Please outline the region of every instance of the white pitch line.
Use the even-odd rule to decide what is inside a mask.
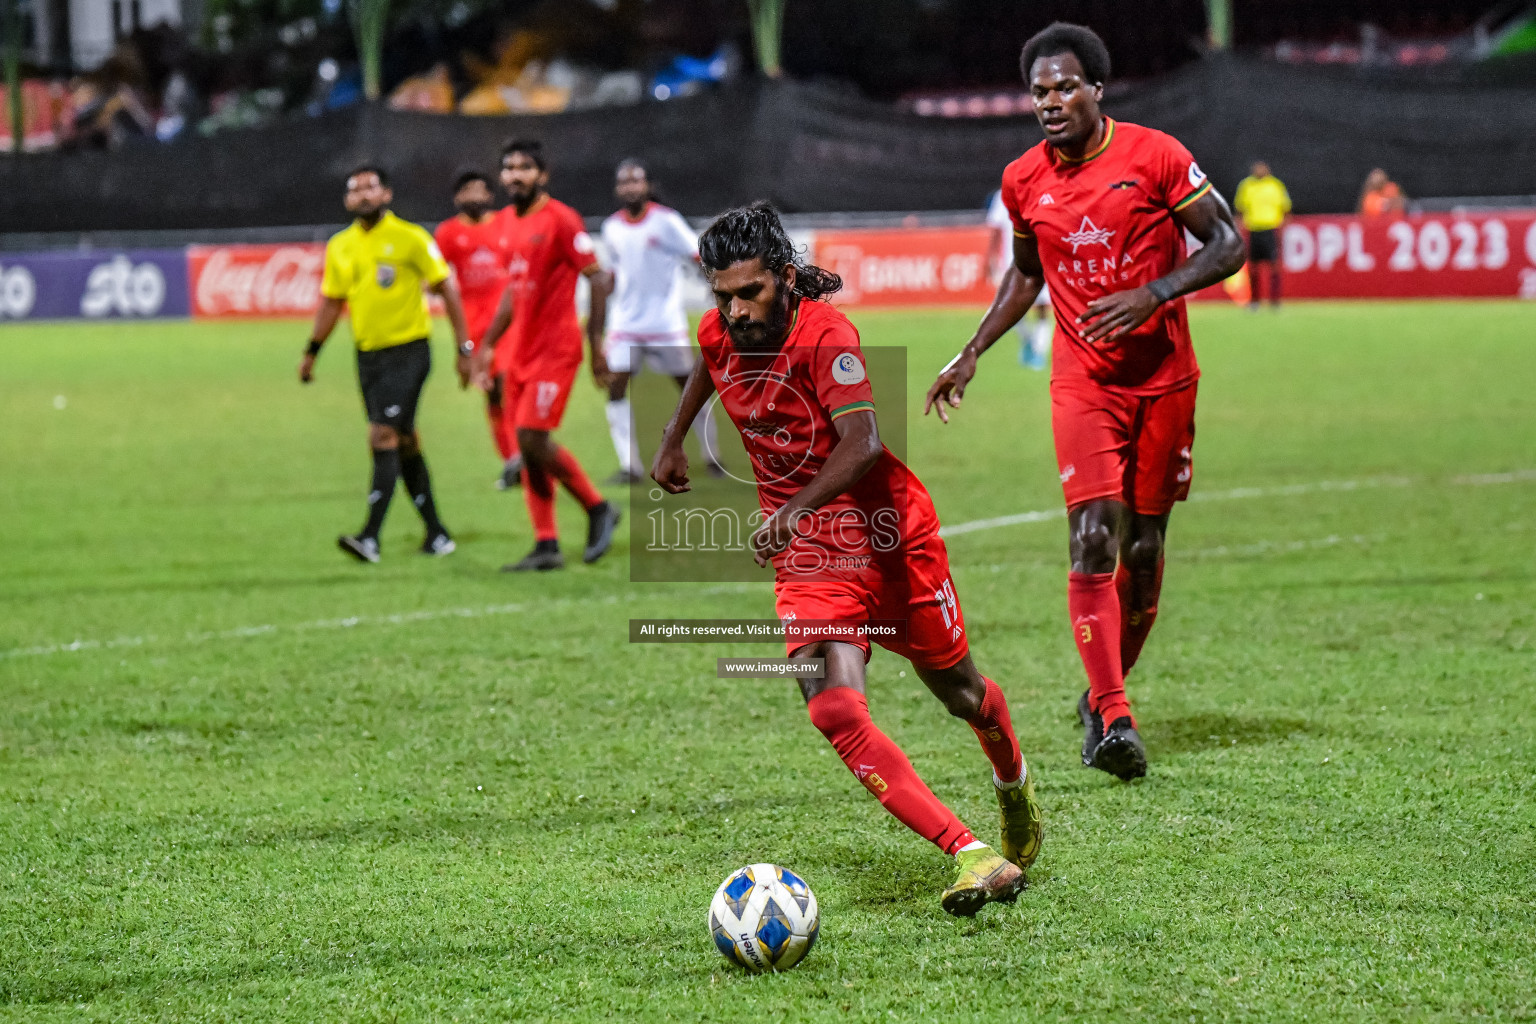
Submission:
[[[1277,541],[1264,541],[1243,545],[1223,545],[1180,553],[1180,557],[1196,560],[1208,558],[1247,557],[1276,553],[1288,553],[1329,548],[1348,543],[1364,546],[1384,541],[1385,537],[1381,535],[1354,535],[1348,536],[1331,535],[1318,539],[1283,542]]]
[[[1284,497],[1327,492],[1349,492],[1367,489],[1411,487],[1424,482],[1416,478],[1391,475],[1384,475],[1355,480],[1321,481],[1271,487],[1246,487],[1220,491],[1205,491],[1192,493],[1187,500],[1194,502],[1241,500],[1274,497]],[[945,538],[1003,527],[1065,518],[1066,509],[1039,510],[964,522],[941,528],[940,535]],[[1514,472],[1455,477],[1449,482],[1454,485],[1477,486],[1536,481],[1536,470],[1520,470]]]
[[[394,625],[450,618],[478,618],[575,605],[634,601],[643,595],[609,595],[599,599],[565,599],[537,604],[515,603],[316,620],[285,625],[264,624],[217,631],[195,631],[165,640],[192,644],[257,637],[284,631],[294,632],[347,629],[359,626]],[[1383,487],[1410,487],[1423,481],[1402,476],[1381,476],[1355,480],[1314,482],[1267,488],[1250,487],[1191,494],[1189,501],[1219,501],[1291,496],[1322,492],[1344,492]],[[101,640],[81,640],[0,651],[0,660],[142,646],[162,641],[161,637],[149,634]],[[1294,542],[1264,542],[1238,547],[1218,547],[1188,553],[1194,557],[1221,557],[1232,554],[1249,555],[1332,546],[1348,540],[1365,545],[1373,538],[1358,536],[1347,538],[1332,536],[1318,540]],[[979,531],[1065,518],[1065,509],[1056,508],[974,520],[942,528],[939,535],[946,538]],[[1536,469],[1500,473],[1457,476],[1449,483],[1460,486],[1484,486],[1536,481]],[[752,592],[767,587],[767,583],[739,583],[711,587],[689,596]]]
[[[300,632],[349,629],[362,626],[386,626],[453,618],[473,619],[532,611],[547,612],[552,609],[574,605],[628,603],[649,596],[631,592],[589,599],[571,598],[533,604],[513,603],[408,612],[382,615],[362,615],[278,625],[266,624],[214,631],[190,631],[178,637],[162,637],[151,634],[102,640],[83,640],[0,651],[0,660],[142,646],[162,641],[192,644],[257,637],[282,632]],[[739,583],[714,586],[688,595],[693,597],[735,593],[748,593],[769,587],[768,583]]]

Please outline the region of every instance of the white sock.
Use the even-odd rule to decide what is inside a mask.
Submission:
[[[956,851],[957,854],[967,852],[978,849],[985,848],[986,844],[978,840],[975,840]]]
[[[706,463],[713,464],[721,462],[717,425],[712,414],[712,407],[707,403],[695,419],[692,427],[698,437]]]
[[[605,407],[611,438],[621,469],[631,474],[638,474],[639,459],[633,434],[631,403],[627,397],[619,400],[610,400]]]
[[[1010,782],[1006,782],[1002,780],[994,773],[994,784],[996,788],[1007,791],[1021,788],[1024,784],[1027,777],[1027,763],[1022,768],[1019,778]]]

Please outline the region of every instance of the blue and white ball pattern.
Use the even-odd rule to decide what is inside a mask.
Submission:
[[[709,925],[718,952],[754,973],[789,970],[803,960],[815,942],[819,931],[819,912],[816,898],[808,885],[793,872],[772,864],[757,863],[732,873],[719,887],[710,906]]]

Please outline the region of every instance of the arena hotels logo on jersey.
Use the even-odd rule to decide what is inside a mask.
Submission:
[[[762,369],[743,368],[737,355],[729,355],[721,380],[723,386],[709,399],[711,408],[733,392],[743,392],[752,411],[742,430],[749,457],[763,473],[762,483],[776,483],[792,477],[809,459],[815,442],[813,405],[791,382],[784,354],[779,353],[771,367]],[[794,438],[782,423],[791,417],[810,423],[812,432],[801,450],[793,450]],[[727,474],[733,479],[754,486],[760,482],[756,476],[750,479],[738,476],[727,467]],[[723,405],[718,415],[729,419]]]
[[[1058,260],[1057,271],[1079,286],[1091,283],[1108,284],[1115,279],[1124,279],[1127,275],[1119,269],[1134,261],[1128,252],[1117,259],[1112,252],[1107,256],[1072,260],[1069,267],[1067,260]],[[1106,249],[1112,250],[1111,241],[1117,231],[1098,227],[1089,216],[1084,215],[1077,230],[1062,236],[1063,243],[1071,245],[1073,256],[1078,255],[1079,246],[1101,245]]]
[[[1089,217],[1085,215],[1078,230],[1063,236],[1063,242],[1071,245],[1075,256],[1080,245],[1102,244],[1105,248],[1110,248],[1110,240],[1116,231],[1099,228]]]

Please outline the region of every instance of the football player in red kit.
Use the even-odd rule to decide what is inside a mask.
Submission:
[[[472,356],[494,316],[508,280],[507,262],[500,243],[501,229],[495,211],[491,178],[477,170],[466,170],[457,177],[454,187],[455,216],[443,221],[434,232],[435,241],[454,272],[464,307],[468,333],[465,355]],[[500,379],[495,379],[486,393],[488,417],[492,434],[504,466],[498,485],[506,488],[519,481],[521,466],[514,429],[502,412]]]
[[[1082,762],[1128,780],[1146,773],[1146,753],[1125,693],[1124,676],[1135,663],[1157,614],[1166,533],[1172,505],[1187,496],[1191,478],[1197,367],[1183,296],[1227,278],[1243,264],[1242,244],[1227,205],[1182,144],[1164,133],[1105,117],[1099,109],[1110,58],[1100,38],[1086,27],[1055,23],[1026,42],[1020,64],[1046,139],[1007,167],[1001,193],[1014,226],[1013,261],[975,334],[928,391],[924,411],[957,407],[981,355],[1024,315],[1044,284],[1049,287],[1057,318],[1051,386],[1053,435],[1069,516],[1069,615],[1090,686],[1078,704],[1085,730]],[[1186,230],[1203,244],[1193,255],[1185,249]]]
[[[501,180],[513,202],[498,214],[501,244],[507,254],[510,280],[476,357],[476,377],[483,383],[493,375],[502,380],[504,414],[512,420],[522,458],[525,498],[535,533],[535,548],[521,560],[503,567],[507,571],[551,570],[563,567],[555,515],[555,485],[558,480],[582,505],[588,516],[588,532],[582,561],[594,562],[609,549],[621,513],[600,494],[572,453],[554,441],[550,433],[559,426],[582,359],[582,335],[575,303],[576,278],[586,275],[592,288],[587,330],[593,376],[603,388],[609,376],[602,351],[606,301],[612,290],[612,277],[597,261],[594,244],[577,212],[547,194],[548,170],[540,142],[515,139],[502,149]]]
[[[751,538],[757,564],[775,567],[776,612],[785,625],[791,660],[824,659],[824,675],[799,679],[811,719],[857,778],[895,818],[957,860],[958,878],[941,896],[945,911],[972,916],[987,902],[1013,900],[1026,884],[1024,870],[1037,858],[1041,840],[1040,810],[1002,690],[973,664],[932,501],[921,483],[880,441],[873,395],[857,331],[844,316],[821,299],[841,288],[837,276],[799,260],[775,211],[762,203],[723,214],[700,238],[701,261],[718,307],[698,328],[701,353],[653,463],[652,477],[672,494],[690,489],[683,436],[713,395],[738,429],[753,465],[763,524]],[[875,641],[910,661],[919,676],[950,713],[971,725],[990,764],[1002,818],[1002,855],[982,843],[926,786],[900,748],[872,723],[864,689],[871,639],[858,630],[874,621],[899,622],[903,629]]]

